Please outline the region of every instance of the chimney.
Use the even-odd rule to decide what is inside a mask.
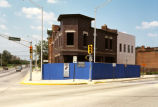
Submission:
[[[145,49],[145,48],[144,44],[142,47],[141,45],[141,49]]]
[[[52,31],[55,32],[59,31],[59,28],[61,28],[57,25],[52,25]]]
[[[103,30],[107,30],[107,26],[108,25],[104,24],[101,29]]]

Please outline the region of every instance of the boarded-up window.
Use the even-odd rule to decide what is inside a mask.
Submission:
[[[83,34],[83,46],[87,46],[88,35],[87,34]]]
[[[67,35],[67,45],[74,45],[74,33],[72,32],[68,32]]]
[[[105,38],[105,49],[108,49],[108,38]]]
[[[128,53],[130,53],[130,45],[128,45]]]
[[[113,49],[113,40],[111,38],[109,42],[110,42],[110,49]]]
[[[133,53],[133,46],[131,46],[131,53]]]
[[[124,52],[126,52],[126,44],[124,44]]]
[[[119,46],[120,52],[122,52],[122,46],[121,42]]]

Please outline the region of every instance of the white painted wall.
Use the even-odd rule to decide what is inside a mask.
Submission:
[[[118,32],[117,43],[117,63],[120,64],[135,64],[135,36],[120,32]],[[122,52],[120,52],[120,42],[122,45]],[[124,44],[126,44],[126,52],[124,52]],[[130,53],[128,53],[128,45],[130,45]],[[133,53],[131,53],[131,46],[133,46]]]

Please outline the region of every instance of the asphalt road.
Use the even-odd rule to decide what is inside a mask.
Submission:
[[[19,84],[19,83],[26,73],[28,69],[26,70],[21,71],[23,72],[17,72],[7,76],[1,77],[0,78],[0,106],[3,107],[157,107],[158,105],[158,79],[156,78],[144,80],[139,80],[122,82],[104,83],[93,85],[60,85],[62,86],[54,85],[50,86],[46,85],[25,85]]]

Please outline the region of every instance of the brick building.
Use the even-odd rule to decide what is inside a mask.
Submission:
[[[145,66],[145,68],[149,70],[149,69],[153,69],[151,70],[156,69],[158,70],[158,47],[151,47],[153,48],[149,47],[145,48],[144,46],[140,47],[137,47],[136,50],[136,64],[143,66]]]
[[[91,27],[91,21],[95,19],[93,18],[79,14],[63,14],[58,17],[58,21],[60,21],[60,25],[54,25],[52,26],[52,30],[48,31],[48,35],[49,35],[48,39],[49,45],[49,63],[57,63],[72,62],[73,60],[73,56],[77,56],[77,60],[80,61],[87,61],[85,58],[85,57],[88,53],[87,52],[87,47],[89,44],[93,44],[94,36],[93,37],[94,32],[94,28]],[[117,30],[109,29],[105,24],[101,29],[97,29],[96,46],[96,62],[101,62],[110,63],[117,62]]]

